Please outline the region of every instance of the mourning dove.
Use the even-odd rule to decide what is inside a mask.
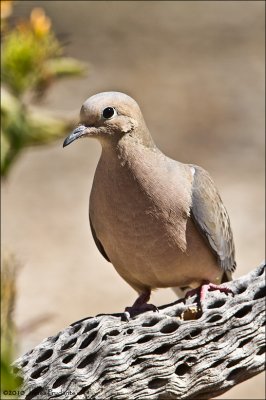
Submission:
[[[196,165],[178,162],[164,155],[155,145],[136,101],[127,95],[119,92],[103,92],[88,98],[82,106],[80,113],[80,124],[64,141],[64,147],[77,139],[90,137],[98,139],[102,147],[102,152],[96,170],[90,195],[89,216],[92,234],[97,247],[107,261],[111,262],[121,277],[133,288],[137,291],[139,296],[129,311],[144,310],[155,307],[147,303],[154,288],[179,287],[195,288],[208,282],[208,289],[216,289],[220,283],[231,279],[231,274],[236,267],[234,244],[228,215],[217,190],[208,172]]]

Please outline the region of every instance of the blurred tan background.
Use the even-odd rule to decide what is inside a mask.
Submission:
[[[65,80],[54,85],[43,102],[44,106],[62,115],[70,115],[78,121],[79,108],[87,97],[101,91],[116,90],[126,92],[138,101],[158,147],[172,158],[201,165],[210,172],[216,183],[230,215],[235,239],[238,267],[235,276],[241,276],[257,266],[264,258],[264,101],[265,96],[264,31],[264,1],[99,1],[21,1],[14,8],[14,16],[28,16],[32,7],[42,7],[51,19],[55,33],[69,41],[66,49],[68,54],[89,63],[89,74],[83,78]],[[101,151],[97,141],[87,140],[75,144],[63,150],[61,141],[45,147],[30,148],[24,152],[13,168],[8,181],[2,184],[2,245],[14,252],[22,265],[18,278],[18,295],[15,319],[18,325],[20,346],[18,354],[23,353],[76,320],[101,313],[119,312],[135,300],[135,293],[117,274],[111,265],[105,261],[95,246],[90,232],[88,218],[88,200],[94,172]],[[224,394],[222,399],[265,399],[263,373]],[[151,300],[158,306],[175,299],[171,289],[156,291]]]

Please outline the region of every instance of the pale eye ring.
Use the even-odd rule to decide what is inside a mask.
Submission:
[[[102,115],[104,119],[110,119],[117,115],[117,113],[114,107],[107,107],[103,110]]]

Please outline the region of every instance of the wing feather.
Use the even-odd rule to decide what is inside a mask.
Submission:
[[[232,231],[231,229],[229,217],[221,198],[209,174],[203,168],[193,165],[189,165],[195,170],[193,183],[192,186],[192,200],[191,215],[199,231],[208,242],[218,261],[222,269],[229,274],[236,269],[235,254],[235,250]]]
[[[90,215],[89,217],[90,225],[93,238],[97,247],[99,251],[108,262],[110,262],[110,260],[106,253],[102,244],[99,239],[98,239],[94,228],[91,219]]]

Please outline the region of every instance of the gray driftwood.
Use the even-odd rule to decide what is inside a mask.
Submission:
[[[249,274],[227,284],[236,295],[226,295],[217,291],[208,293],[202,312],[198,314],[193,306],[196,297],[178,301],[170,305],[160,307],[159,312],[147,312],[135,317],[128,322],[121,318],[121,314],[101,315],[76,322],[55,336],[45,339],[42,343],[15,362],[16,373],[24,376],[24,383],[21,389],[25,394],[20,398],[31,399],[87,399],[100,400],[111,399],[115,400],[140,399],[209,399],[225,392],[235,385],[255,375],[264,370],[265,352],[265,266],[261,265]]]

